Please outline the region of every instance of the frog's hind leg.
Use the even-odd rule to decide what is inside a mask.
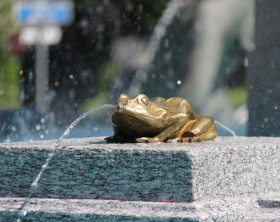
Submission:
[[[193,136],[197,136],[201,135],[205,133],[214,125],[214,121],[213,118],[209,117],[202,117],[197,120],[189,131],[189,133],[193,134]]]
[[[217,134],[217,133],[213,118],[209,117],[202,117],[197,120],[190,129],[183,134],[183,138],[182,136],[179,140],[179,142],[197,142],[201,141],[212,140],[216,138]]]

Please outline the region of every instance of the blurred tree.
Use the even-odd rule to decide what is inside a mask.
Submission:
[[[12,55],[8,52],[9,48],[8,47],[8,39],[11,33],[13,33],[16,29],[16,27],[12,20],[11,11],[12,13],[12,6],[15,1],[7,0],[1,0],[0,3],[0,108],[7,108],[16,107],[20,105],[19,98],[19,62],[18,58]]]

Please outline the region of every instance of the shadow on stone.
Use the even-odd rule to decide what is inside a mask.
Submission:
[[[45,172],[39,184],[39,187],[34,197],[41,198],[55,198],[66,199],[70,198],[89,199],[104,199],[138,201],[188,202],[193,200],[192,189],[192,173],[191,168],[192,164],[185,151],[173,151],[161,149],[154,150],[114,149],[73,149],[69,148],[58,153],[51,162],[49,167]],[[50,150],[44,149],[22,149],[15,148],[11,149],[0,149],[1,158],[0,163],[1,172],[0,196],[5,197],[25,197],[28,195],[29,187],[48,155]]]
[[[68,213],[70,214],[58,213],[54,214],[48,213],[37,213],[31,212],[33,213],[30,213],[26,216],[24,221],[32,221],[43,222],[47,221],[58,222],[62,221],[65,222],[70,221],[89,222],[93,221],[98,222],[113,222],[111,221],[118,222],[128,221],[139,222],[155,222],[153,221],[162,222],[198,222],[198,220],[196,220],[185,218],[160,217],[139,217],[133,216],[111,215],[98,215],[78,214],[74,214]],[[13,221],[16,216],[16,214],[12,212],[0,212],[0,220],[3,221]]]

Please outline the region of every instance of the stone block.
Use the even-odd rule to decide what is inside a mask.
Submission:
[[[73,139],[63,141],[63,148],[51,161],[48,169],[44,172],[37,191],[33,196],[37,198],[82,199],[108,199],[128,201],[186,202],[197,200],[206,200],[233,197],[241,195],[255,195],[266,192],[279,191],[280,177],[280,138],[271,138],[221,137],[213,141],[198,143],[168,143],[146,144],[107,144],[103,142],[103,138]],[[31,182],[35,178],[48,155],[52,151],[53,141],[42,141],[36,142],[0,144],[0,197],[27,197]]]

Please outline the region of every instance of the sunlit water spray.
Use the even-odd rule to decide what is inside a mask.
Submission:
[[[216,120],[215,119],[215,123],[222,128],[231,134],[233,137],[237,137],[236,133],[234,132],[236,131],[234,131],[228,127]]]
[[[61,137],[57,140],[53,147],[53,151],[48,155],[48,157],[42,166],[40,171],[32,183],[30,187],[30,190],[28,196],[24,201],[20,208],[18,210],[18,217],[17,222],[21,222],[23,217],[27,216],[27,212],[26,208],[30,202],[31,199],[33,195],[36,191],[38,187],[38,184],[41,178],[43,173],[47,168],[48,167],[51,160],[55,155],[60,148],[60,144],[63,138],[69,134],[79,122],[90,114],[98,110],[108,108],[112,108],[115,106],[110,104],[105,104],[93,108],[82,114],[73,122],[70,125],[65,131]]]

